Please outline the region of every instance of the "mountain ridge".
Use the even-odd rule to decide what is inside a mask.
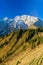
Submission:
[[[19,64],[19,60],[21,62],[20,65],[24,65],[25,64],[25,65],[30,65],[30,62],[31,62],[31,65],[36,65],[37,64],[37,62],[34,63],[32,63],[32,61],[35,58],[35,60],[38,60],[38,59],[40,60],[43,61],[43,59],[39,59],[40,55],[41,55],[41,58],[43,58],[42,56],[43,56],[42,53],[43,53],[43,28],[38,28],[38,29],[26,29],[26,30],[23,30],[21,29],[21,30],[17,30],[10,33],[9,35],[3,37],[0,37],[0,65],[18,65]],[[19,54],[22,54],[19,56]],[[25,63],[25,60],[26,60],[26,63]],[[40,45],[42,46],[40,47]],[[42,63],[43,63],[43,62],[42,63],[40,62],[43,65]],[[30,61],[29,61],[30,58]],[[39,48],[37,49],[37,48]],[[26,52],[24,53],[24,52]],[[19,59],[19,58],[21,58]],[[15,61],[17,61],[15,62]],[[39,61],[38,62],[39,63]],[[39,49],[39,50],[38,50]],[[32,53],[31,53],[32,52]],[[34,53],[35,53],[35,54]],[[13,59],[14,59],[14,60]],[[26,59],[27,59],[27,60]],[[33,61],[34,62],[34,61]],[[38,65],[39,65],[39,64]]]
[[[33,25],[37,27],[43,27],[43,21],[42,21],[37,17],[26,15],[20,15],[22,16],[17,16],[12,19],[13,18],[8,18],[6,17],[2,19],[0,19],[0,35],[8,34],[14,30],[23,29],[27,29],[31,26]]]

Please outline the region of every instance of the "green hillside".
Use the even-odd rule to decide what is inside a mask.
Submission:
[[[2,37],[0,37],[0,65],[11,65],[11,64],[6,64],[4,63],[8,62],[9,59],[9,61],[14,57],[15,58],[17,56],[21,53],[21,54],[27,51],[27,50],[31,50],[30,51],[29,53],[30,53],[30,56],[31,54],[30,52],[31,52],[36,48],[40,46],[41,45],[43,45],[43,28],[39,28],[37,29],[33,29],[19,30],[11,32],[9,35],[6,35]],[[14,63],[16,64],[12,64],[12,65],[20,65],[18,64],[23,65],[43,65],[43,60],[42,62],[43,58],[43,54],[42,56],[43,52],[42,51],[42,53],[38,58],[34,58],[29,62],[31,63],[28,62],[23,64],[20,62],[18,61]],[[27,54],[26,56],[28,57]],[[42,48],[42,50],[43,50],[43,49]],[[36,52],[36,54],[37,54],[37,53]],[[25,56],[25,55],[24,54],[24,56]],[[20,55],[20,57],[21,57],[21,56]],[[25,62],[25,61],[24,60],[24,62]],[[39,63],[39,61],[40,61],[40,62]]]

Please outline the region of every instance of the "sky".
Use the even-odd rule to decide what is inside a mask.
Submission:
[[[38,17],[41,19],[43,19],[43,0],[0,0],[0,18],[6,17],[13,18],[18,15],[30,15]]]

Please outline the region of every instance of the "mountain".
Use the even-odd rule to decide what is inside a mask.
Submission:
[[[17,22],[16,23],[18,22],[18,24],[21,19],[28,27],[28,28],[32,25],[33,25],[37,27],[43,27],[43,21],[42,21],[37,17],[25,15],[21,15],[23,16],[17,16],[13,19]]]
[[[4,17],[6,18],[0,19],[0,35],[8,34],[14,30],[23,29],[31,28],[34,27],[34,28],[37,27],[43,27],[43,21],[42,21],[37,17],[27,15],[23,15],[21,16],[17,16],[12,19],[10,18]]]
[[[5,19],[1,19],[0,22],[0,35],[8,34],[14,30],[14,24],[13,19],[3,18]]]
[[[28,29],[24,30],[20,29],[22,30],[17,30],[12,32],[8,35],[3,37],[0,37],[0,65],[43,65],[43,29],[41,28],[37,28],[39,29]]]
[[[17,16],[12,19],[13,18],[4,17],[6,18],[0,19],[0,65],[43,65],[43,21],[41,20],[37,17],[27,15],[23,15],[21,16]]]

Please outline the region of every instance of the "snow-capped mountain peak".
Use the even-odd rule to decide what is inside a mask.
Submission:
[[[2,19],[5,21],[8,20],[8,17],[6,17]]]
[[[21,20],[26,24],[29,26],[33,24],[38,21],[38,17],[36,17],[25,15],[21,15],[23,16],[17,16],[16,15],[15,20],[17,23],[20,19]]]
[[[26,15],[20,15],[22,16],[17,16],[12,19],[7,17],[6,17],[2,19],[0,19],[0,34],[4,34],[7,33],[7,34],[13,31],[14,30],[22,29],[26,29],[30,27],[32,25],[39,27],[43,27],[43,22],[37,17]]]

